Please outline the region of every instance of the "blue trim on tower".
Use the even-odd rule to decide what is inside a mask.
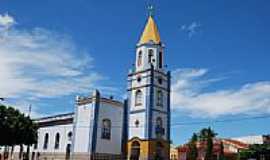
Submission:
[[[168,120],[167,125],[167,140],[170,141],[170,134],[171,118],[170,104],[170,100],[171,84],[171,74],[169,70],[167,73],[168,84],[167,82],[168,86],[167,87],[168,91],[167,94],[168,92],[167,99],[167,113],[168,111],[167,118],[167,122]]]
[[[99,109],[100,107],[100,96],[98,92],[97,93],[95,99],[94,115],[93,129],[92,136],[92,142],[91,151],[91,155],[93,152],[94,154],[96,150],[97,138],[98,122]]]
[[[129,112],[129,114],[131,114],[142,113],[146,111],[146,109],[141,109],[137,110],[134,110]]]
[[[149,139],[152,138],[152,129],[153,131],[152,126],[152,109],[154,108],[153,104],[154,105],[153,101],[154,99],[154,68],[152,64],[151,66],[151,70],[150,75],[151,73],[150,82],[150,103],[148,109],[147,107],[148,111],[148,121],[147,121],[149,125],[148,126],[148,134],[147,138]]]
[[[131,103],[132,95],[132,91],[128,91],[128,96],[129,94],[127,101],[127,115],[128,113],[127,118],[127,137],[128,141],[130,137],[129,133],[130,131],[129,132],[130,126],[129,128],[130,122],[130,113]]]
[[[167,111],[163,111],[158,109],[153,108],[152,111],[157,112],[161,114],[168,114],[168,112]]]
[[[125,99],[124,102],[123,118],[123,122],[122,133],[122,141],[121,150],[122,154],[125,154],[125,146],[128,140],[128,123],[129,125],[128,120],[128,99]]]
[[[145,112],[145,120],[144,124],[145,122],[144,133],[144,138],[147,138],[148,136],[148,126],[149,126],[147,122],[148,122],[149,113],[149,109],[148,105],[149,107],[150,95],[149,91],[150,89],[149,90],[147,86],[145,89],[146,100],[145,105],[145,110],[144,108]]]

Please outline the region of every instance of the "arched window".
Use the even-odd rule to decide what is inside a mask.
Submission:
[[[142,91],[141,90],[137,90],[135,94],[135,106],[139,106],[142,105]]]
[[[44,137],[44,141],[43,148],[44,149],[46,150],[48,147],[49,138],[49,134],[47,132]]]
[[[163,92],[159,90],[158,92],[157,90],[157,106],[161,106],[162,108],[163,104]]]
[[[142,51],[139,51],[138,55],[137,66],[140,66],[142,63]]]
[[[156,122],[156,134],[157,138],[161,138],[165,133],[165,131],[163,127],[163,121],[161,117],[157,117]]]
[[[111,120],[107,119],[104,119],[102,122],[102,133],[101,138],[104,139],[108,139],[108,141],[111,137]]]
[[[151,63],[153,55],[153,51],[154,53],[153,49],[149,49],[148,54],[148,63]]]
[[[66,136],[68,136],[68,140],[71,141],[72,139],[72,132],[71,131],[67,133],[69,134]]]
[[[54,148],[57,149],[59,149],[60,139],[60,134],[58,132],[55,136],[55,144]]]

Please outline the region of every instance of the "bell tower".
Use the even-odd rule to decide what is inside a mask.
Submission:
[[[151,13],[148,18],[145,28],[136,47],[136,54],[135,65],[128,75],[128,89],[129,111],[128,143],[127,145],[128,159],[133,160],[145,159],[150,160],[157,158],[162,159],[169,159],[170,135],[170,73],[164,66],[164,45],[161,40],[158,28]]]

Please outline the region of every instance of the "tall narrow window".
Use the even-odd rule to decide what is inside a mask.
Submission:
[[[160,91],[157,91],[157,106],[161,106],[162,108],[163,104],[163,95],[162,91],[158,90]]]
[[[153,50],[151,49],[149,49],[148,54],[148,63],[151,63],[153,55]]]
[[[48,147],[49,137],[49,134],[47,132],[44,137],[44,141],[43,148],[45,151]]]
[[[111,136],[111,120],[108,119],[104,119],[102,122],[102,133],[101,137],[102,139],[106,139],[110,140]]]
[[[160,138],[165,134],[165,131],[163,127],[163,122],[161,117],[158,117],[156,120],[156,135],[159,139]]]
[[[142,62],[142,51],[139,51],[138,55],[137,66],[141,66]]]
[[[139,106],[142,105],[142,91],[141,90],[137,90],[135,94],[135,106]]]
[[[161,117],[159,117],[156,119],[156,123],[157,127],[161,127],[160,128],[163,126],[163,122]]]
[[[60,134],[58,132],[55,137],[55,146],[54,147],[55,149],[59,149],[60,139]]]
[[[162,52],[159,52],[159,68],[162,68],[163,60]]]

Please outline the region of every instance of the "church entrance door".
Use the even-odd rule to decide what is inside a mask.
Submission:
[[[140,156],[140,143],[136,141],[132,143],[131,149],[131,153],[130,160],[139,160]]]

